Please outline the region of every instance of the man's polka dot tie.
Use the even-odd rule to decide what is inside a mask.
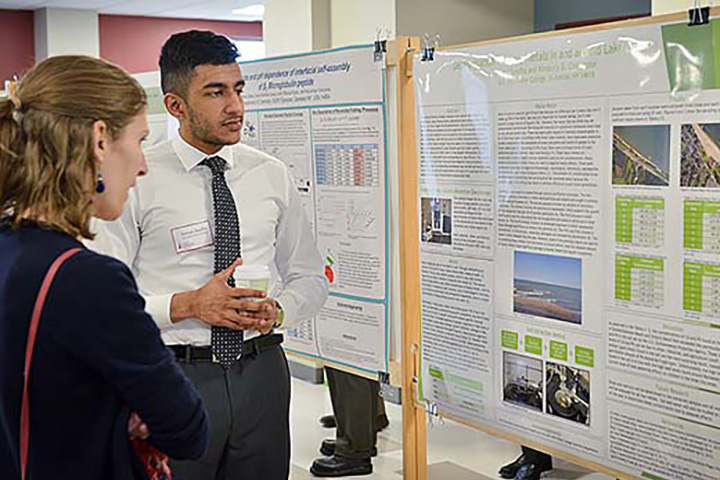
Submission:
[[[239,220],[234,199],[226,182],[224,173],[226,165],[226,161],[220,157],[215,156],[203,160],[200,164],[208,167],[212,172],[212,183],[213,205],[215,225],[215,235],[214,272],[218,273],[230,266],[237,258],[241,257],[241,238]],[[211,333],[211,346],[214,354],[223,366],[228,367],[234,364],[242,354],[243,331],[230,329],[225,327],[212,326]],[[228,279],[228,283],[232,288],[236,285],[232,276]]]

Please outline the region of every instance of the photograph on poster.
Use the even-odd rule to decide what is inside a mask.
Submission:
[[[578,258],[541,254],[519,251],[514,251],[514,295],[513,308],[515,312],[543,317],[578,324],[582,324],[582,261]]]
[[[539,412],[543,411],[543,363],[541,359],[537,359],[509,352],[503,352],[503,400],[507,402],[530,408]]]
[[[715,188],[720,187],[720,123],[695,123],[682,125],[681,130],[681,173],[680,186],[685,187]]]
[[[436,243],[450,245],[452,244],[452,199],[446,198],[433,198],[423,197],[421,200],[421,212],[422,216],[421,223],[421,238],[422,242],[431,243]]]
[[[550,414],[586,425],[590,425],[590,373],[585,370],[554,363],[546,362],[546,391],[547,399],[546,412]]]
[[[612,177],[612,183],[618,185],[632,185],[669,186],[670,125],[640,125],[638,126],[617,126],[613,128]]]

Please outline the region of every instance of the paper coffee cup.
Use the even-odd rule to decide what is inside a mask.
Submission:
[[[236,268],[233,276],[235,280],[236,287],[263,291],[263,292],[267,293],[270,285],[270,269],[265,265],[241,265]],[[264,301],[264,298],[251,298],[249,297],[244,300]]]

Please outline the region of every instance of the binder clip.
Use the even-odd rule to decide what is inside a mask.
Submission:
[[[440,414],[438,406],[435,402],[425,400],[425,407],[427,422],[431,428],[440,427],[445,427],[445,422],[444,417]]]
[[[390,31],[386,29],[385,32],[385,39],[381,39],[382,29],[378,27],[376,39],[374,43],[374,51],[373,58],[375,62],[382,61],[384,55],[387,51],[387,40],[390,35]]]
[[[390,373],[388,372],[378,371],[378,382],[382,385],[389,385],[390,383]]]
[[[710,10],[709,6],[703,7],[700,6],[700,0],[695,0],[695,6],[688,11],[689,19],[689,26],[705,25],[709,24]]]
[[[421,62],[432,61],[434,60],[434,56],[435,50],[439,44],[439,35],[435,35],[434,39],[434,43],[431,44],[429,34],[424,34],[423,39],[423,43],[421,51]]]

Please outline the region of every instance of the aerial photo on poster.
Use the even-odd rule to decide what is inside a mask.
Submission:
[[[666,125],[642,125],[638,126],[615,126],[613,130],[612,169],[612,183],[618,185],[668,186],[669,182],[670,126]]]
[[[680,186],[685,187],[715,188],[720,187],[720,123],[711,123],[705,124],[696,123],[682,125],[681,134],[681,175]]]

